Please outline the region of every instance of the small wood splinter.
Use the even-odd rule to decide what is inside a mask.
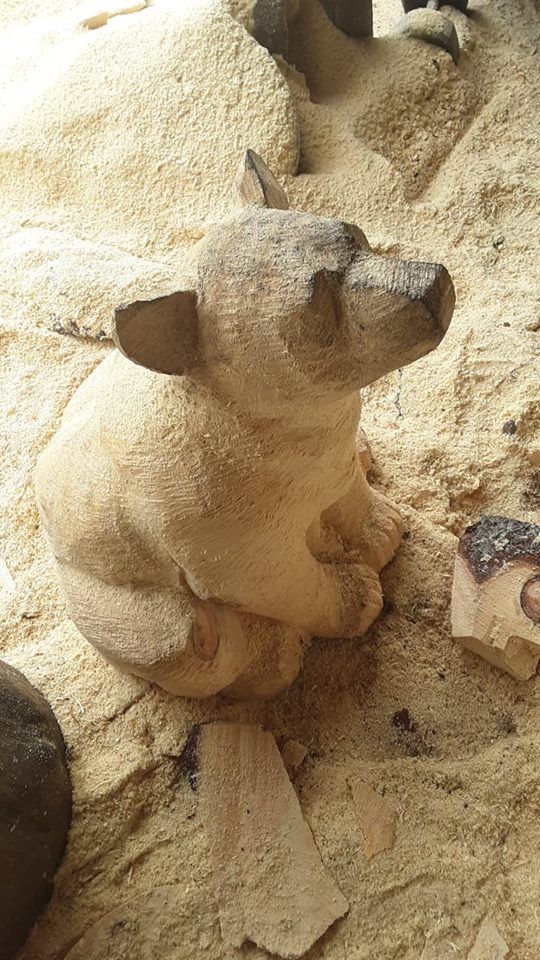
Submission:
[[[452,604],[452,634],[463,646],[504,670],[516,679],[528,679],[537,673],[540,659],[540,527],[501,516],[482,516],[476,524],[468,528],[459,542],[455,565]]]
[[[349,783],[354,804],[364,838],[364,855],[369,859],[393,847],[395,840],[395,834],[396,812],[390,803],[378,793],[367,783],[361,780],[354,780]]]

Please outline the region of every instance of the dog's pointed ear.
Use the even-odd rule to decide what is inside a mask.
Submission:
[[[235,182],[236,201],[243,206],[255,206],[287,210],[289,206],[287,196],[275,177],[259,155],[249,148],[243,158]]]
[[[115,312],[113,331],[113,340],[122,353],[135,363],[157,372],[172,375],[180,375],[197,361],[197,297],[193,290],[183,290],[147,301],[139,301],[119,307]]]

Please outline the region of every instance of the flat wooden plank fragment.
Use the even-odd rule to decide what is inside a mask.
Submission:
[[[369,859],[391,848],[395,841],[395,832],[396,812],[390,803],[373,789],[369,784],[361,780],[349,781],[354,805],[364,837],[364,855]]]
[[[120,7],[107,10],[103,10],[93,15],[88,17],[81,22],[82,26],[88,29],[95,29],[107,24],[108,20],[115,16],[124,15],[141,11],[147,6],[147,0],[136,0],[133,3]]]
[[[528,679],[537,673],[540,660],[540,527],[501,516],[481,516],[478,522],[466,529],[459,543],[455,562],[452,601],[452,630],[454,638],[463,646],[504,670],[516,679]]]
[[[471,950],[468,955],[467,960],[505,960],[509,955],[509,947],[499,933],[492,919],[487,916],[482,923],[475,942]]]
[[[201,726],[197,750],[198,773],[197,780],[201,811],[211,856],[215,894],[218,905],[223,939],[227,947],[239,947],[247,940],[283,958],[301,957],[336,920],[347,912],[348,904],[336,883],[325,869],[309,828],[302,815],[298,800],[273,737],[258,726],[229,723],[216,723]]]

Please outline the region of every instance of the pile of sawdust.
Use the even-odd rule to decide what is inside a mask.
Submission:
[[[416,40],[386,36],[358,44],[332,28],[316,0],[306,0],[291,39],[292,66],[274,62],[219,4],[161,2],[90,32],[77,26],[90,10],[57,0],[32,16],[25,0],[8,0],[0,12],[4,109],[0,113],[0,243],[2,484],[1,551],[17,586],[2,593],[1,644],[6,656],[50,698],[69,746],[75,800],[72,832],[52,902],[21,953],[21,960],[60,960],[91,923],[128,897],[144,899],[153,888],[174,884],[175,913],[163,918],[161,960],[224,957],[198,807],[178,760],[192,723],[220,718],[261,722],[281,742],[292,737],[308,747],[308,756],[295,775],[295,788],[325,863],[351,904],[349,913],[310,951],[311,960],[407,960],[467,957],[484,916],[492,915],[515,960],[538,960],[539,754],[538,685],[517,683],[451,645],[448,605],[456,534],[481,512],[499,512],[535,522],[540,504],[539,303],[534,299],[539,203],[535,107],[538,100],[537,17],[532,0],[471,0],[469,18],[451,11],[463,48],[457,69],[445,53]],[[248,146],[258,150],[286,184],[293,207],[357,221],[378,250],[445,262],[454,277],[458,299],[454,321],[443,344],[432,356],[366,389],[363,423],[374,448],[373,482],[402,504],[410,533],[383,578],[386,610],[364,641],[315,642],[299,679],[276,703],[181,702],[106,665],[67,621],[32,499],[32,469],[77,385],[109,351],[109,344],[62,335],[71,322],[101,331],[114,301],[153,292],[176,268],[177,247],[192,242],[229,204],[228,185],[241,153]],[[395,847],[367,861],[349,787],[351,779],[365,780],[384,793],[398,811]],[[398,0],[378,0],[375,31],[387,34],[400,11]],[[249,945],[238,956],[263,955]]]

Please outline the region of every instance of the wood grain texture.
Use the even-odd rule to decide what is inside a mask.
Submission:
[[[359,637],[382,611],[380,573],[399,545],[404,525],[396,505],[369,486],[364,472],[371,462],[365,442],[357,445],[362,387],[433,350],[446,333],[454,305],[454,287],[444,266],[375,255],[360,228],[342,221],[289,210],[284,191],[261,158],[249,149],[242,159],[235,187],[235,209],[222,221],[211,225],[177,268],[186,285],[149,301],[139,300],[116,310],[114,337],[118,346],[78,389],[65,410],[60,429],[37,461],[36,495],[71,617],[81,632],[114,664],[159,684],[173,694],[200,698],[220,693],[243,698],[275,696],[296,678],[309,637]]]
[[[229,723],[216,723],[201,726],[198,744],[198,788],[201,812],[210,850],[216,899],[219,907],[221,930],[226,947],[239,947],[247,940],[283,958],[301,957],[336,920],[347,912],[348,904],[336,883],[325,869],[272,736],[255,726]]]

